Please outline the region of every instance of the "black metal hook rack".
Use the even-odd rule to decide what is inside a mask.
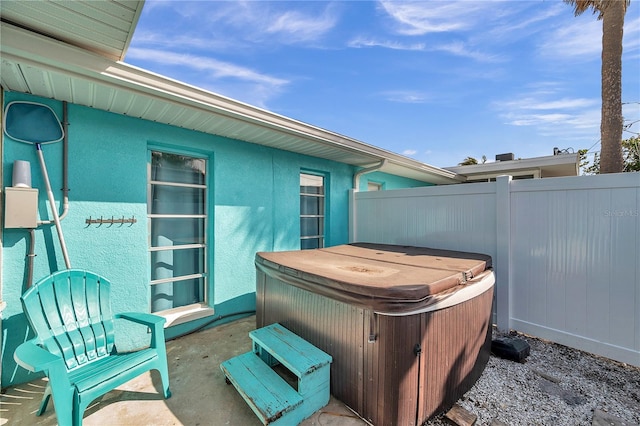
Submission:
[[[99,218],[92,218],[91,216],[85,220],[86,225],[96,224],[101,225],[106,224],[110,225],[117,224],[135,224],[138,220],[133,216],[129,218],[125,218],[123,215],[120,219],[113,216],[110,218],[105,218],[102,216]]]

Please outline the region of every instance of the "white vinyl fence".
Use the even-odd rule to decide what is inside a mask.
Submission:
[[[351,241],[422,246],[491,254],[496,275],[496,310],[498,327],[503,330],[512,329],[640,367],[640,172],[610,175],[516,180],[506,176],[499,177],[496,182],[427,187],[389,191],[351,192]]]

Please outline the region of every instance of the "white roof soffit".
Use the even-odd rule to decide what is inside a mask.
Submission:
[[[95,1],[96,0],[49,1],[3,0],[0,9],[0,16],[2,20],[33,31],[98,54],[113,60],[122,60],[130,43],[145,1],[129,0]]]
[[[386,158],[387,164],[382,171],[421,181],[442,184],[458,183],[462,180],[456,173],[435,167],[335,133],[218,95],[120,62],[114,62],[103,57],[5,23],[1,23],[1,84],[5,89],[69,102],[108,111],[281,149],[363,167],[369,166]]]
[[[478,175],[491,174],[499,173],[504,174],[529,170],[540,170],[545,177],[562,176],[573,176],[578,175],[579,169],[579,154],[561,154],[557,155],[503,161],[499,161],[482,164],[450,167],[444,168],[467,177],[474,177]]]

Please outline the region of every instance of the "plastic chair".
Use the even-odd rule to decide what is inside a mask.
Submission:
[[[110,284],[108,280],[91,272],[77,269],[70,269],[57,272],[41,280],[23,294],[21,298],[24,311],[37,337],[20,345],[14,353],[14,358],[19,365],[32,372],[43,372],[49,379],[37,416],[41,415],[46,409],[49,399],[53,396],[58,423],[63,426],[70,425],[81,426],[84,411],[93,400],[145,372],[155,368],[160,373],[164,397],[170,398],[169,382],[164,335],[164,318],[145,313],[124,313],[112,315],[110,303]],[[117,317],[148,326],[151,331],[150,347],[135,352],[119,353],[114,346],[114,321]]]

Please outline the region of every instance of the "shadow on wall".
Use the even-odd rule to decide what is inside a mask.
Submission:
[[[13,351],[22,343],[34,337],[33,333],[26,317],[21,309],[18,314],[2,319],[2,336],[0,356],[0,361],[2,365],[0,381],[0,385],[4,386],[9,383],[21,383],[44,376],[40,373],[31,373],[16,364],[13,358]],[[15,230],[11,229],[5,231],[3,244],[5,248],[19,245],[23,239],[25,243],[25,258],[23,273],[19,278],[22,284],[17,288],[16,303],[20,303],[19,298],[30,286],[42,277],[33,277],[33,271],[29,271],[29,266],[31,237],[25,229]],[[54,236],[52,229],[53,225],[43,225],[42,230],[47,254],[46,257],[49,263],[48,270],[55,271],[59,269],[55,247],[57,240]]]
[[[9,383],[22,383],[34,380],[44,376],[40,373],[32,373],[17,365],[13,357],[13,350],[22,343],[34,337],[34,334],[29,325],[25,315],[21,313],[2,320],[2,333],[3,337],[2,346],[2,375],[1,382],[3,387]],[[10,351],[6,351],[5,348],[10,348]]]
[[[29,245],[34,244],[34,253],[31,257],[31,261],[34,262],[37,255],[36,249],[40,252],[41,256],[45,251],[45,255],[40,257],[45,257],[48,263],[46,270],[51,272],[59,270],[64,264],[62,257],[58,257],[56,247],[59,247],[59,240],[54,234],[55,231],[53,224],[48,225],[40,225],[38,229],[32,236],[37,239],[40,234],[44,244],[40,244],[36,247],[36,242],[31,240],[30,232],[26,229],[4,229],[4,239],[3,244],[4,248],[12,248],[20,244],[24,240],[25,247],[24,260],[24,274],[22,278],[23,285],[20,292],[20,295],[26,291],[31,283],[28,283],[30,277],[33,283],[37,282],[42,276],[30,276],[29,266],[30,254],[31,249]]]

